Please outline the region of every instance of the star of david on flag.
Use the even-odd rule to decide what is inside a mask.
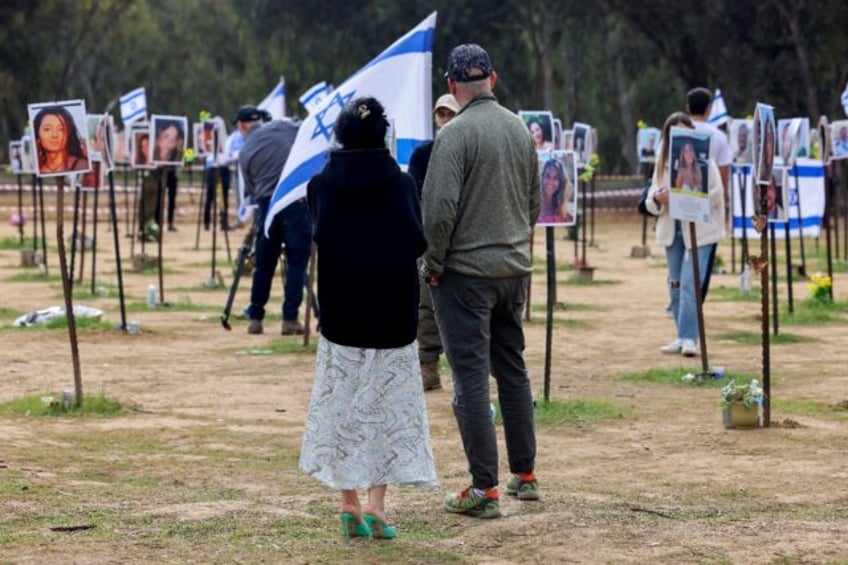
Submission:
[[[397,162],[405,171],[412,151],[420,144],[433,138],[431,114],[432,100],[432,54],[437,13],[433,13],[347,79],[309,114],[301,126],[270,202],[264,228],[267,233],[275,215],[290,204],[304,197],[309,180],[323,169],[331,148],[333,125],[343,106],[355,97],[372,96],[379,100],[386,110],[386,117],[394,123],[397,145]]]

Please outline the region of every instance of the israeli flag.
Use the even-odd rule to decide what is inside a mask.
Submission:
[[[841,97],[841,101],[844,111],[847,117],[848,115],[848,83],[846,83],[846,87],[844,91],[842,92]]]
[[[787,210],[791,237],[798,238],[801,232],[799,226],[803,227],[803,237],[819,237],[825,208],[825,171],[820,159],[798,158],[786,176],[788,186],[789,206]],[[753,200],[752,165],[732,165],[731,170],[732,210],[733,238],[742,239],[742,230],[746,228],[748,239],[759,239],[760,235],[756,231],[751,220],[754,206]],[[785,222],[778,221],[774,224],[778,234],[784,234]],[[743,218],[742,209],[742,199],[743,193],[745,198],[745,213]],[[799,221],[799,201],[802,216]]]
[[[283,119],[285,116],[285,81],[284,77],[280,77],[278,84],[274,88],[258,105],[258,109],[267,111],[271,115],[272,119]]]
[[[358,97],[372,96],[379,100],[386,110],[387,118],[394,123],[397,140],[397,161],[404,170],[415,147],[432,138],[431,103],[431,70],[436,18],[437,14],[433,13],[340,85],[301,125],[277,186],[272,196],[265,224],[266,234],[276,214],[290,204],[304,197],[308,181],[323,168],[331,148],[335,120],[346,103]]]
[[[316,108],[318,108],[326,98],[332,91],[332,87],[322,80],[311,87],[299,97],[299,100],[306,110],[308,114],[312,114]]]
[[[120,107],[121,119],[125,126],[139,120],[146,119],[147,112],[145,88],[141,87],[125,94],[120,97]]]
[[[712,104],[711,111],[708,119],[708,123],[716,127],[718,127],[729,121],[729,116],[720,89],[716,89]]]

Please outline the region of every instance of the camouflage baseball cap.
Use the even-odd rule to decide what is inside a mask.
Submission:
[[[457,82],[470,82],[480,80],[489,77],[493,71],[490,59],[488,53],[480,46],[476,44],[462,44],[452,49],[449,55],[447,70],[445,77]]]

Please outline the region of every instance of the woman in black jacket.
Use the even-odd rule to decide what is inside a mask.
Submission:
[[[415,338],[419,295],[416,261],[426,248],[416,185],[411,176],[402,172],[385,146],[387,123],[382,105],[375,98],[359,98],[347,104],[335,123],[335,135],[342,148],[331,152],[323,171],[310,180],[306,194],[313,221],[313,237],[318,249],[318,297],[321,308],[321,335],[318,346],[314,384],[307,417],[300,462],[301,470],[342,493],[341,517],[344,536],[393,538],[396,532],[386,521],[384,500],[387,484],[437,485]],[[368,502],[360,505],[357,489],[368,489]]]

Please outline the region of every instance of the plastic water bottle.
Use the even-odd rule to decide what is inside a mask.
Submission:
[[[149,284],[147,291],[147,304],[148,308],[155,308],[157,300],[156,299],[156,288],[154,284]]]

